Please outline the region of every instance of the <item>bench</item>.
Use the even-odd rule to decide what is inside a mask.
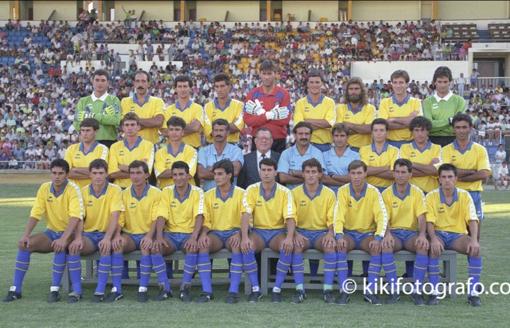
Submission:
[[[271,276],[269,270],[269,260],[279,258],[279,253],[267,248],[261,252],[261,292],[267,296],[268,289],[274,287],[274,276]],[[443,281],[452,283],[456,282],[457,270],[457,252],[453,251],[444,251],[439,260],[443,262]],[[323,286],[322,281],[322,275],[313,276],[305,275],[305,289],[318,290],[322,290]],[[348,253],[348,260],[359,261],[370,261],[370,255],[364,251],[358,250],[354,250]],[[399,251],[394,254],[395,261],[415,261],[415,254],[407,251]],[[302,257],[306,260],[323,260],[323,253],[319,251],[311,249],[304,252]],[[357,277],[353,277],[357,284],[357,290],[363,289],[363,278]],[[295,288],[294,282],[284,282],[281,288]],[[451,298],[455,298],[455,288],[452,288]],[[411,281],[409,278],[407,281]]]
[[[95,269],[97,268],[96,263],[100,258],[99,252],[94,253],[86,256],[82,256],[81,260],[85,262],[85,266],[82,267],[82,284],[97,284],[97,277]],[[212,283],[216,285],[228,285],[230,282],[227,265],[227,269],[213,269],[212,274],[213,278]],[[164,257],[165,261],[175,261],[174,274],[182,273],[182,270],[179,271],[179,262],[184,260],[185,254],[181,251],[177,251],[169,256]],[[210,255],[211,260],[227,259],[231,259],[231,253],[227,249],[223,249]],[[67,265],[63,277],[62,285],[65,292],[69,292],[71,289]],[[124,261],[136,261],[140,259],[141,255],[141,251],[135,251],[124,255]],[[136,279],[131,278],[122,280],[122,285],[138,285],[139,281]],[[251,291],[251,285],[247,276],[245,274],[244,284],[245,290],[245,294],[249,294]],[[171,286],[180,286],[181,281],[180,277],[174,278],[170,279]],[[157,281],[155,275],[151,275],[150,285],[153,286],[157,285]],[[201,285],[199,279],[193,279],[192,284],[193,286]],[[220,273],[224,275],[221,277],[214,277],[214,275]],[[111,277],[109,277],[109,281],[111,284]]]

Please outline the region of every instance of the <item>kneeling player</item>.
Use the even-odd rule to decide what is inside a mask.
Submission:
[[[31,253],[47,253],[54,252],[52,280],[48,302],[56,302],[60,300],[59,288],[66,265],[66,250],[71,237],[77,225],[83,218],[83,205],[81,193],[79,187],[68,180],[69,166],[64,159],[56,159],[50,163],[51,182],[43,183],[39,189],[24,233],[18,243],[18,253],[16,259],[13,284],[3,302],[14,301],[22,297],[22,286],[25,274],[29,266]],[[47,228],[44,232],[31,235],[32,231],[43,216],[47,219]],[[73,291],[78,286],[73,285]]]
[[[292,259],[292,268],[296,281],[296,293],[293,299],[293,303],[301,303],[304,299],[304,277],[303,252],[310,248],[314,248],[324,253],[324,289],[323,293],[325,303],[334,303],[334,297],[332,291],[336,267],[336,254],[335,247],[336,243],[334,235],[333,224],[333,216],[336,199],[334,192],[330,189],[320,183],[322,175],[322,167],[319,161],[313,158],[303,162],[302,165],[304,184],[299,186],[292,190],[295,205],[297,214],[297,229],[294,240],[294,253]]]
[[[478,219],[475,207],[472,199],[467,191],[455,187],[457,180],[457,172],[456,167],[450,164],[442,164],[438,170],[440,188],[429,193],[426,197],[427,212],[426,216],[428,233],[430,237],[430,255],[428,268],[429,280],[435,288],[435,293],[431,295],[427,303],[429,305],[438,305],[437,288],[440,280],[439,271],[439,257],[444,250],[450,249],[468,255],[468,273],[469,277],[468,302],[473,306],[481,306],[480,298],[476,287],[479,282],[482,269],[482,260],[480,254],[480,246],[477,240],[478,230]]]
[[[120,212],[125,209],[122,203],[121,188],[118,186],[107,182],[108,170],[108,165],[106,161],[102,159],[94,159],[89,166],[89,175],[92,183],[82,188],[83,201],[85,209],[85,214],[84,221],[79,223],[74,241],[70,244],[69,249],[68,265],[72,283],[81,286],[81,272],[80,268],[76,268],[76,263],[80,262],[80,255],[89,255],[99,250],[101,256],[98,265],[98,282],[93,301],[96,302],[102,302],[105,298],[105,289],[111,269],[111,259],[112,243],[116,249],[120,247],[121,240],[118,223]],[[75,290],[69,296],[69,302],[77,302],[81,297],[80,293]]]
[[[191,302],[191,282],[197,266],[202,284],[203,292],[199,299],[200,303],[212,300],[211,271],[211,264],[208,252],[198,254],[198,238],[203,224],[204,198],[203,192],[199,187],[193,186],[188,182],[191,178],[189,165],[182,161],[173,162],[171,167],[174,184],[163,189],[161,201],[158,212],[155,244],[153,250],[153,254],[161,254],[165,256],[180,250],[185,251],[184,270],[180,292],[180,299],[184,302]],[[166,278],[166,272],[163,265],[157,271],[162,280]]]
[[[276,279],[272,295],[272,302],[281,302],[281,287],[292,262],[294,235],[296,223],[296,215],[291,191],[285,187],[276,182],[277,168],[277,164],[274,160],[266,158],[261,160],[259,164],[261,181],[249,186],[246,191],[247,211],[242,218],[241,231],[242,237],[241,246],[243,253],[253,254],[253,251],[260,252],[267,247],[281,254],[280,255],[277,265]],[[251,234],[248,236],[248,228],[251,221],[253,228]],[[256,262],[253,255],[253,259],[252,263]]]
[[[337,267],[338,281],[341,287],[340,294],[334,302],[344,306],[349,300],[349,295],[342,289],[347,277],[347,253],[353,249],[362,250],[370,254],[371,258],[369,263],[368,276],[369,290],[364,296],[364,300],[372,304],[381,305],[380,300],[374,292],[374,286],[377,282],[381,268],[381,242],[385,234],[388,217],[383,200],[377,188],[367,183],[367,166],[363,161],[355,160],[349,164],[348,169],[351,180],[350,183],[339,188],[337,196],[337,204],[334,216],[334,226],[337,242]],[[392,264],[382,262],[386,267]]]
[[[406,159],[397,159],[394,164],[393,173],[395,182],[382,193],[382,196],[387,209],[389,220],[388,229],[383,240],[382,249],[382,262],[390,264],[383,267],[391,284],[391,295],[387,303],[396,303],[399,299],[399,292],[396,288],[395,283],[397,279],[396,268],[393,258],[393,253],[404,249],[411,252],[416,253],[416,260],[414,266],[414,277],[416,284],[416,289],[412,296],[416,305],[424,305],[421,289],[425,276],[428,263],[428,250],[429,244],[426,235],[426,224],[425,217],[426,209],[423,192],[417,187],[409,182],[412,176],[413,163]]]

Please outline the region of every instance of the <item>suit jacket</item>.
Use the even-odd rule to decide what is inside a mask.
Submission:
[[[250,185],[257,182],[262,181],[260,180],[259,169],[257,163],[257,152],[256,150],[244,155],[244,163],[239,174],[237,184],[240,187],[246,189]],[[278,162],[280,157],[280,153],[271,150],[271,154],[270,158]]]

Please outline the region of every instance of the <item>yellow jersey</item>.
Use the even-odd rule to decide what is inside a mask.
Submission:
[[[240,131],[244,128],[243,113],[244,103],[238,100],[229,98],[224,108],[222,108],[218,102],[217,97],[214,100],[207,103],[204,108],[204,134],[208,143],[213,143],[213,139],[211,135],[212,131],[212,123],[217,119],[225,119],[231,124],[235,125]],[[233,143],[239,143],[240,133],[236,132],[237,133],[230,133],[227,139],[228,142]]]
[[[149,119],[153,118],[158,115],[163,115],[164,107],[164,101],[160,98],[147,95],[142,104],[138,103],[136,96],[130,97],[126,97],[121,100],[121,105],[122,117],[129,112],[135,112],[139,118],[144,119]],[[140,130],[138,134],[144,139],[156,145],[159,141],[159,127],[153,127],[151,128],[144,128]]]
[[[110,148],[108,171],[111,174],[119,171],[119,165],[127,165],[136,160],[140,160],[146,162],[149,168],[150,173],[152,170],[154,159],[154,144],[139,137],[132,148],[129,148],[125,139],[115,142]],[[123,188],[127,188],[131,183],[130,178],[124,178],[122,179],[115,179],[114,183]]]
[[[441,152],[441,146],[436,144],[432,144],[429,140],[424,148],[420,150],[414,141],[413,142],[406,144],[401,145],[400,150],[400,158],[407,159],[414,163],[425,165],[430,165],[432,160],[436,157],[440,162],[442,157]],[[438,188],[439,185],[437,176],[424,176],[422,177],[412,177],[410,182],[418,187],[427,193],[434,189]]]
[[[394,96],[382,99],[379,106],[378,117],[386,119],[407,117],[416,111],[418,117],[423,115],[421,101],[409,95],[400,103]],[[395,141],[408,141],[412,140],[412,134],[408,127],[391,130],[388,131],[388,140]]]
[[[368,166],[373,167],[378,167],[389,166],[392,170],[395,160],[399,158],[399,149],[393,146],[386,142],[383,147],[381,154],[377,152],[375,144],[373,143],[369,145],[362,147],[359,152],[361,160]],[[391,179],[386,179],[374,176],[370,176],[366,179],[368,183],[377,187],[387,187],[392,184],[393,180]]]
[[[408,183],[405,193],[403,195],[398,193],[397,189],[395,184],[383,191],[382,195],[387,211],[389,218],[389,229],[402,229],[416,231],[418,230],[418,216],[422,215],[426,213],[425,197],[423,192],[418,187]]]
[[[187,123],[185,124],[190,124],[194,119],[198,120],[203,128],[204,126],[204,112],[202,106],[190,100],[184,108],[180,108],[179,104],[178,102],[167,107],[164,113],[165,119],[164,127],[167,127],[166,123],[170,117],[175,116],[180,117]],[[195,148],[201,147],[201,142],[200,131],[184,136],[183,138],[183,142]]]
[[[303,184],[291,190],[297,214],[297,227],[302,229],[311,230],[325,230],[332,226],[334,210],[336,203],[336,197],[334,192],[320,183],[319,188],[314,196],[311,196],[305,185]]]
[[[246,200],[244,196],[245,191],[241,188],[232,185],[230,190],[226,198],[222,198],[221,192],[218,187],[211,189],[205,193],[205,198],[204,203],[205,207],[204,214],[204,226],[211,230],[224,231],[235,229],[239,229],[241,225],[241,219],[242,213],[247,213],[247,207]]]
[[[182,142],[178,150],[175,154],[172,151],[171,146],[167,144],[162,146],[156,153],[155,159],[154,168],[155,175],[158,179],[158,186],[162,189],[174,183],[172,178],[158,178],[160,174],[166,170],[171,168],[172,164],[177,161],[183,161],[187,163],[189,167],[189,173],[192,177],[196,174],[198,155],[197,150],[190,146],[183,143]],[[194,179],[190,178],[190,183],[195,184]]]
[[[317,103],[314,103],[309,96],[303,97],[296,102],[293,117],[294,124],[304,121],[308,119],[325,120],[332,126],[336,123],[336,114],[335,103],[333,99],[326,96],[322,95]],[[332,142],[331,128],[321,128],[312,130],[311,143],[324,144],[331,144]]]
[[[122,200],[122,190],[119,186],[110,183],[106,183],[104,188],[100,193],[96,195],[91,184],[81,189],[85,209],[84,226],[83,232],[92,232],[97,231],[102,232],[106,232],[108,228],[111,216],[115,212],[120,212],[124,211],[124,206]]]
[[[352,107],[351,104],[338,104],[336,111],[336,123],[344,123],[363,124],[370,125],[376,116],[376,111],[375,107],[371,104],[367,104],[356,108]],[[371,143],[371,137],[370,133],[366,134],[359,134],[358,133],[349,135],[348,139],[348,143],[350,147],[360,148]]]
[[[96,141],[91,147],[88,152],[85,153],[83,143],[79,143],[71,145],[67,148],[65,153],[64,158],[69,165],[70,169],[77,168],[84,168],[88,169],[89,165],[93,160],[98,159],[102,159],[108,162],[108,149],[105,145],[101,144]],[[70,179],[70,181],[76,184],[81,188],[82,188],[90,183],[90,179]]]
[[[188,188],[183,198],[181,199],[174,184],[163,189],[162,193],[161,202],[157,212],[157,216],[165,218],[166,222],[165,231],[169,232],[186,233],[192,233],[195,227],[196,217],[204,214],[204,192],[198,187],[188,184]]]
[[[122,191],[122,201],[124,209],[119,218],[119,224],[124,232],[132,234],[144,234],[150,231],[152,223],[157,220],[157,214],[161,196],[161,191],[157,188],[146,184],[142,194],[139,198],[137,196],[132,185]]]

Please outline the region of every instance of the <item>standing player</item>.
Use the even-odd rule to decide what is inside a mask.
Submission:
[[[344,103],[338,105],[336,111],[336,123],[343,123],[349,130],[348,144],[353,150],[358,151],[362,146],[369,145],[371,140],[371,126],[370,126],[376,115],[376,109],[373,105],[368,103],[366,92],[363,82],[359,77],[353,77],[347,82],[345,92],[345,99]]]
[[[120,108],[120,100],[115,96],[108,94],[109,79],[107,71],[102,69],[94,70],[92,81],[94,91],[91,95],[81,98],[78,103],[75,112],[73,124],[76,131],[79,131],[81,122],[87,118],[95,118],[99,123],[99,129],[97,132],[96,139],[109,148],[117,139],[117,131],[121,117]]]
[[[399,156],[399,149],[389,144],[386,140],[388,128],[388,124],[386,120],[381,118],[377,118],[371,123],[372,137],[372,144],[365,146],[360,149],[360,158],[368,167],[367,176],[368,174],[368,183],[375,186],[382,192],[387,187],[391,185],[393,180],[392,165]]]
[[[196,149],[182,142],[186,125],[185,121],[181,117],[173,116],[167,121],[166,137],[167,143],[166,147],[161,147],[156,153],[154,167],[155,176],[158,178],[158,184],[161,189],[173,184],[171,167],[174,162],[179,161],[186,162],[190,170],[190,183],[194,184],[195,183],[193,178],[196,172],[198,155]]]
[[[183,118],[186,123],[186,126],[184,130],[184,135],[183,142],[197,149],[201,146],[201,138],[200,134],[204,125],[204,115],[202,106],[192,101],[191,97],[192,89],[192,81],[189,76],[181,75],[175,78],[174,83],[174,87],[176,90],[176,100],[174,104],[166,108],[164,113],[165,117],[165,123],[171,116],[177,116]]]
[[[276,64],[269,60],[264,60],[260,65],[259,72],[262,85],[251,90],[246,97],[244,121],[247,126],[253,129],[252,134],[253,136],[259,128],[266,127],[271,131],[274,141],[273,140],[272,150],[282,153],[286,146],[287,127],[291,118],[291,114],[289,109],[290,103],[290,97],[288,91],[280,86],[276,85],[276,81],[277,69]]]
[[[378,305],[382,304],[374,291],[373,287],[377,281],[381,268],[381,264],[386,267],[391,267],[395,265],[390,258],[385,257],[383,263],[381,257],[381,244],[386,232],[388,218],[387,213],[382,197],[378,190],[367,182],[367,166],[363,161],[355,160],[349,164],[348,170],[352,182],[339,188],[337,196],[337,203],[334,216],[334,229],[337,241],[337,271],[340,288],[340,294],[335,301],[336,304],[345,305],[349,300],[350,295],[343,290],[344,284],[347,278],[347,253],[354,249],[358,249],[369,253],[371,257],[368,272],[369,292],[364,295],[364,300],[372,304]]]
[[[140,128],[139,117],[134,113],[127,113],[123,118],[121,122],[122,130],[124,134],[124,138],[111,146],[109,157],[109,166],[110,178],[114,179],[114,183],[125,189],[131,184],[129,169],[129,164],[136,160],[144,161],[148,166],[149,172],[152,171],[154,160],[154,145],[148,141],[141,138],[138,134]]]
[[[294,235],[296,223],[296,214],[291,191],[276,182],[277,168],[277,163],[271,159],[262,159],[259,164],[261,181],[248,187],[246,191],[247,212],[242,216],[241,231],[242,240],[241,245],[242,252],[247,254],[247,261],[255,266],[254,252],[260,252],[267,247],[280,254],[277,266],[275,283],[272,294],[272,302],[281,303],[281,288],[292,262]],[[248,232],[251,221],[252,223],[252,231],[249,236]],[[260,294],[254,294],[260,298]]]
[[[149,75],[146,71],[140,70],[135,73],[133,84],[134,92],[133,97],[126,97],[121,100],[121,108],[123,116],[130,112],[136,113],[139,118],[140,128],[139,134],[143,139],[155,144],[159,144],[159,135],[158,131],[162,126],[164,118],[163,112],[164,108],[164,104],[163,99],[149,95],[150,79]]]
[[[407,143],[413,139],[409,130],[409,125],[412,119],[423,114],[420,100],[411,96],[407,91],[410,78],[407,72],[403,70],[397,70],[390,75],[393,93],[391,97],[386,98],[382,100],[379,106],[378,117],[382,118],[387,120],[389,128],[388,135],[388,142],[392,145],[398,148],[403,144]]]
[[[483,220],[483,213],[481,192],[483,191],[483,181],[490,177],[491,173],[491,168],[486,148],[479,144],[470,140],[470,136],[472,127],[472,121],[469,115],[462,113],[454,116],[452,120],[452,125],[456,136],[454,142],[442,148],[442,159],[444,163],[449,163],[453,165],[457,168],[457,174],[456,185],[457,187],[468,191],[472,198],[475,207],[479,225],[477,230],[478,234],[477,238],[479,239],[481,221]]]
[[[68,162],[70,168],[69,179],[81,188],[82,188],[90,183],[90,174],[88,166],[94,160],[99,158],[104,160],[108,160],[108,147],[95,141],[96,132],[99,128],[99,124],[95,119],[87,118],[80,123],[80,143],[74,144],[68,147],[65,153],[64,159]]]
[[[69,166],[64,159],[56,159],[50,163],[51,181],[42,184],[39,189],[24,232],[18,243],[18,253],[16,259],[13,284],[3,302],[10,302],[22,298],[22,286],[25,275],[29,267],[31,253],[47,253],[54,252],[52,278],[48,302],[56,302],[60,300],[60,295],[59,291],[66,264],[66,251],[72,235],[78,224],[83,218],[84,207],[82,197],[79,187],[68,180]],[[42,217],[46,218],[47,228],[44,232],[31,234]],[[73,284],[73,291],[80,287]],[[80,267],[80,261],[76,264]]]
[[[201,148],[198,153],[198,177],[203,180],[203,187],[206,192],[215,186],[214,175],[212,168],[215,162],[225,159],[232,161],[234,168],[234,185],[235,185],[242,166],[244,162],[244,158],[240,148],[227,142],[227,140],[229,133],[229,124],[227,120],[223,119],[216,119],[212,124],[212,135],[214,139],[214,143]]]
[[[437,295],[437,287],[440,281],[439,270],[439,258],[442,252],[449,249],[468,255],[468,270],[469,280],[468,300],[469,304],[476,307],[481,305],[479,294],[477,289],[482,269],[482,259],[480,255],[480,246],[478,240],[478,219],[472,199],[466,191],[456,187],[457,179],[457,170],[454,165],[446,163],[441,165],[438,170],[440,187],[426,195],[427,213],[426,217],[427,223],[427,231],[430,238],[430,254],[428,270],[429,280],[434,287],[435,292],[428,300],[427,305],[435,305],[439,303]]]
[[[432,128],[430,132],[430,138],[433,143],[438,144],[443,147],[451,143],[455,139],[455,135],[451,125],[453,117],[457,114],[465,112],[466,102],[462,97],[454,94],[450,89],[450,84],[453,79],[451,71],[447,66],[441,66],[435,70],[432,83],[435,89],[434,95],[427,97],[423,103],[423,115],[430,120],[432,124]]]
[[[184,270],[180,291],[180,299],[184,302],[191,302],[192,298],[190,293],[192,281],[197,265],[203,290],[198,302],[207,302],[212,299],[211,264],[208,253],[198,253],[198,238],[203,224],[204,204],[204,195],[201,189],[189,183],[190,177],[188,165],[184,162],[178,161],[172,164],[173,179],[175,184],[164,188],[157,216],[156,238],[153,250],[153,254],[169,255],[179,250],[185,251]],[[168,281],[166,275],[166,271],[162,261],[161,274],[161,279]]]
[[[331,148],[332,139],[330,131],[336,120],[336,114],[335,103],[333,99],[322,94],[323,81],[321,73],[317,70],[311,70],[307,76],[306,80],[307,92],[307,96],[298,100],[295,105],[294,116],[293,120],[295,124],[304,121],[312,125],[313,130],[311,138],[312,144],[324,152]]]
[[[297,227],[294,239],[294,251],[292,259],[292,269],[294,273],[296,281],[296,293],[293,299],[293,303],[299,303],[303,302],[305,297],[304,286],[304,275],[303,252],[309,248],[313,248],[321,251],[324,255],[324,279],[323,298],[326,303],[334,303],[334,297],[332,292],[336,268],[336,253],[335,248],[336,244],[333,227],[333,214],[336,201],[335,193],[330,189],[322,185],[320,182],[322,175],[322,166],[317,159],[313,158],[303,162],[302,167],[304,182],[305,183],[293,189],[292,193],[297,214]]]
[[[213,100],[207,103],[204,108],[205,117],[204,118],[204,134],[208,143],[213,143],[212,130],[213,130],[212,123],[213,122],[218,119],[225,119],[229,124],[229,134],[227,140],[230,143],[235,144],[239,143],[240,137],[240,131],[244,128],[243,113],[244,104],[240,101],[230,97],[230,93],[232,88],[230,79],[227,74],[221,73],[214,76],[213,83],[216,96]]]
[[[406,159],[399,159],[395,161],[393,170],[395,183],[381,194],[382,195],[388,214],[389,221],[388,225],[388,229],[382,243],[382,262],[389,263],[394,263],[393,253],[403,249],[412,252],[416,254],[416,259],[414,267],[414,277],[416,284],[416,289],[412,296],[416,305],[424,305],[421,289],[423,285],[428,263],[428,252],[429,244],[426,236],[427,226],[425,216],[426,210],[426,206],[424,201],[425,197],[422,191],[417,187],[409,183],[412,175],[412,163]],[[397,277],[395,265],[392,264],[384,267],[385,272],[394,280],[391,286],[391,293],[390,298],[387,303],[396,303],[399,299],[399,292],[395,285]]]
[[[105,292],[106,286],[111,269],[112,256],[111,258],[112,247],[119,248],[121,240],[119,232],[119,215],[124,209],[121,195],[122,191],[119,186],[107,182],[108,170],[108,164],[102,159],[96,159],[90,163],[89,168],[91,184],[81,189],[85,210],[84,222],[80,222],[76,231],[74,240],[69,247],[68,265],[71,276],[77,276],[76,284],[81,287],[81,270],[70,270],[73,264],[81,261],[80,255],[89,255],[97,251],[100,253],[100,258],[97,271],[98,281],[93,300],[95,302],[101,302],[105,300]],[[69,302],[76,302],[81,298],[81,294],[75,290],[69,296]]]

